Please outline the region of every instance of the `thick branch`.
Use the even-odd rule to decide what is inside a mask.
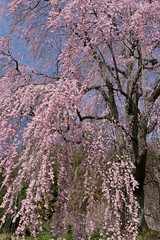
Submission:
[[[105,91],[102,87],[103,86],[91,86],[93,87],[86,88],[84,91],[85,93],[92,90],[96,90],[100,92],[106,102],[109,102],[109,99]]]
[[[90,116],[92,115],[81,116],[80,112],[78,111],[80,110],[77,110],[77,114],[80,120],[80,121],[89,120],[99,120],[106,119],[110,120],[112,119],[108,116],[101,116],[103,117],[97,116]]]
[[[149,98],[149,102],[150,102],[154,103],[156,100],[160,95],[160,85],[156,87],[153,92]]]
[[[147,134],[150,134],[155,128],[157,124],[157,120],[155,121],[150,123],[150,124],[147,129]]]

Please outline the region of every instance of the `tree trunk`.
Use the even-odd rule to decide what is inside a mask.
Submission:
[[[141,156],[139,156],[139,161],[136,162],[136,165],[135,178],[138,182],[139,185],[135,192],[135,196],[136,196],[140,207],[139,212],[139,229],[140,231],[145,230],[149,229],[148,228],[147,224],[145,220],[144,209],[144,187],[145,173],[145,169],[146,161],[147,151],[145,151],[145,155]]]
[[[145,121],[141,121],[143,122],[139,123],[138,130],[137,142],[138,148],[137,146],[136,160],[136,164],[135,162],[136,167],[135,174],[135,178],[138,182],[139,185],[135,192],[135,196],[136,196],[140,207],[139,212],[139,229],[140,231],[148,229],[147,224],[145,220],[144,205],[144,182],[146,174],[146,165],[147,153],[146,132],[147,127],[145,126],[147,125]]]
[[[126,108],[126,121],[128,124],[128,129],[131,129],[131,136],[129,136],[126,143],[131,160],[135,165],[135,167],[134,176],[138,183],[138,187],[135,191],[135,195],[138,201],[140,207],[139,212],[139,229],[140,231],[148,229],[147,224],[145,220],[144,207],[144,182],[146,174],[146,169],[147,149],[147,144],[146,140],[147,132],[147,119],[144,118],[138,119],[138,112],[136,107],[138,104],[136,101],[136,104],[131,106],[130,107],[130,112],[128,108]]]

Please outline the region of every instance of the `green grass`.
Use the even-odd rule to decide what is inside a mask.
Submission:
[[[150,230],[152,231],[146,231],[139,233],[138,238],[137,236],[137,240],[160,240],[160,232],[154,231]],[[37,240],[48,240],[52,238],[52,239],[57,240],[57,239],[58,238],[47,235],[38,235],[37,238]],[[9,240],[11,239],[11,235],[7,234],[0,234],[0,240]],[[63,236],[60,238],[67,240],[76,240],[76,236],[74,236],[74,237],[70,234]],[[99,240],[99,235],[97,234],[93,234],[91,238],[91,240]],[[32,240],[35,238],[30,237],[26,237],[26,240]],[[87,236],[85,239],[86,240],[88,240]]]
[[[140,233],[139,234],[137,238],[137,240],[160,240],[160,232],[151,230],[149,231],[144,231]]]

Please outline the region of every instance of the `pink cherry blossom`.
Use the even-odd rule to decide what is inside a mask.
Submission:
[[[63,236],[71,229],[73,234],[79,234],[81,239],[95,232],[99,232],[102,239],[136,239],[137,231],[147,228],[144,212],[144,188],[145,182],[148,177],[146,169],[152,161],[148,163],[147,152],[149,152],[150,140],[154,136],[154,140],[159,147],[160,111],[160,60],[159,56],[160,22],[160,0],[154,0],[111,0],[50,0],[46,1],[38,0],[20,0],[2,1],[2,12],[8,15],[11,20],[10,24],[11,30],[9,37],[0,39],[0,143],[0,171],[4,179],[1,188],[7,188],[1,207],[5,212],[1,220],[1,227],[9,215],[13,222],[20,221],[14,236],[24,235],[27,226],[34,237],[42,230],[44,220],[48,220],[49,211],[52,212],[51,226],[53,235]],[[38,66],[34,68],[22,65],[15,57],[12,36],[13,32],[18,32],[18,37],[24,40],[30,51],[30,57],[38,61]],[[158,165],[153,163],[151,169],[154,174],[158,190],[160,181]],[[58,188],[58,195],[54,208],[50,209],[54,193],[53,188],[56,183]],[[17,201],[24,187],[24,183],[26,187],[26,195],[17,208]],[[44,203],[42,216],[42,202]]]

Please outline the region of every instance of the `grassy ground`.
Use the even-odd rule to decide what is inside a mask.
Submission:
[[[8,240],[10,237],[10,235],[4,234],[0,234],[0,240]]]
[[[140,233],[137,239],[138,240],[160,240],[160,232],[154,231],[150,230],[152,231],[146,232],[144,232]]]
[[[160,232],[152,231],[148,231],[150,232],[144,232],[140,233],[138,237],[137,236],[137,240],[160,240]],[[37,240],[49,240],[51,237],[52,239],[54,238],[48,235],[40,235],[42,236],[38,236]],[[0,234],[0,240],[10,240],[11,238],[11,236],[6,234]],[[76,237],[72,238],[72,235],[68,235],[63,237],[62,236],[61,240],[74,240],[72,239],[76,240]],[[95,235],[90,239],[93,240],[98,240],[99,238]],[[31,240],[34,238],[30,237],[26,237],[26,240]],[[54,239],[56,240],[56,238]],[[87,238],[85,239],[87,240]]]

